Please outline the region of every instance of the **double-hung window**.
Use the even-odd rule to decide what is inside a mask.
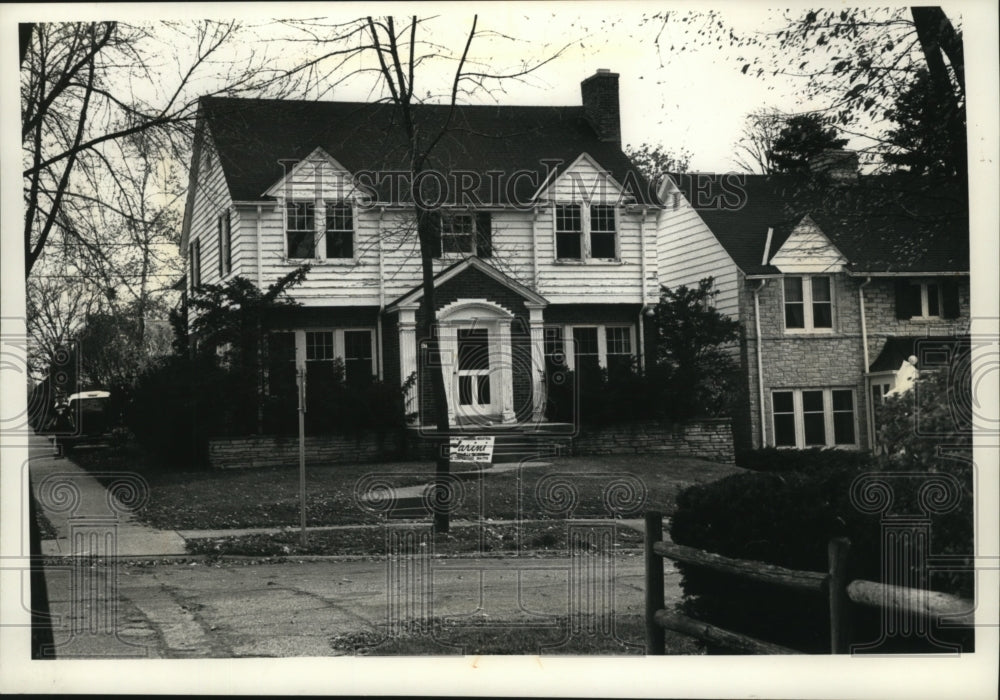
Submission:
[[[595,205],[590,206],[590,257],[601,259],[614,259],[618,258],[616,241],[617,233],[615,207],[610,205]]]
[[[788,276],[783,279],[785,329],[791,331],[816,331],[833,330],[833,300],[830,276]]]
[[[353,210],[349,203],[326,204],[326,215],[325,238],[326,242],[325,257],[329,259],[352,259],[354,255],[354,229]]]
[[[595,204],[585,208],[578,204],[557,204],[555,208],[556,259],[566,261],[581,261],[589,259],[608,260],[617,260],[619,256],[617,239],[618,229],[616,209],[613,205]]]
[[[775,446],[803,448],[814,447],[852,447],[857,445],[854,391],[850,389],[822,388],[818,389],[800,389],[776,390],[772,392],[772,414]]]
[[[286,218],[287,258],[292,259],[315,259],[316,248],[315,243],[315,203],[310,201],[295,201],[286,203]]]
[[[939,283],[924,281],[912,281],[909,286],[908,311],[911,318],[922,319],[939,318],[941,314],[941,289]]]
[[[583,247],[582,243],[583,227],[581,208],[580,204],[559,204],[555,208],[556,258],[562,260],[583,260]]]
[[[473,254],[477,251],[475,245],[476,223],[475,216],[471,213],[446,213],[441,216],[441,249],[443,255],[456,254]]]

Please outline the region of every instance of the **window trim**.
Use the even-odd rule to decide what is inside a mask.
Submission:
[[[835,285],[833,283],[833,275],[825,274],[790,274],[782,276],[781,294],[781,307],[780,311],[783,329],[786,334],[834,334],[837,325]],[[825,278],[829,281],[830,295],[830,303],[831,324],[829,328],[823,327],[814,327],[812,282],[813,278]],[[790,278],[797,278],[802,280],[802,291],[803,316],[804,328],[789,328],[787,324],[786,311],[786,281]]]
[[[318,239],[317,230],[318,225],[316,213],[317,207],[317,201],[314,199],[292,199],[284,202],[282,208],[283,231],[284,245],[284,259],[289,262],[304,260],[317,260],[317,253],[320,247]],[[312,213],[313,221],[313,257],[293,257],[291,254],[291,247],[289,237],[289,232],[305,232],[309,229],[290,229],[288,223],[290,206],[299,204],[311,204],[313,207]]]
[[[561,265],[584,265],[589,264],[602,265],[622,265],[621,246],[621,229],[622,215],[621,208],[614,203],[598,202],[552,202],[552,227],[553,263]],[[592,253],[592,236],[593,232],[592,225],[593,207],[607,207],[613,209],[614,219],[615,256],[611,258],[601,257],[594,257]],[[558,256],[558,237],[560,233],[574,233],[570,231],[561,231],[557,226],[557,213],[558,207],[574,206],[579,209],[580,223],[580,258],[563,258]]]
[[[830,448],[851,450],[860,448],[861,442],[857,393],[857,386],[827,386],[818,387],[772,388],[770,392],[770,408],[769,412],[771,427],[770,446],[779,449],[809,449],[813,447]],[[805,428],[802,392],[823,391],[823,401],[824,430],[826,441],[825,445],[807,445],[805,441]],[[836,444],[834,421],[833,391],[851,391],[854,443]],[[792,393],[795,436],[795,445],[777,445],[775,410],[775,393]]]
[[[317,201],[317,206],[322,208],[323,213],[322,222],[316,221],[317,228],[321,227],[322,231],[318,235],[318,243],[316,247],[317,262],[327,264],[351,264],[356,261],[358,256],[357,237],[357,212],[353,200],[346,200],[327,201],[321,199]],[[327,223],[331,208],[342,207],[348,209],[351,215],[351,257],[328,257],[327,252],[327,234],[332,230],[327,227]],[[348,229],[331,229],[338,233],[345,233]]]
[[[338,200],[327,200],[321,197],[311,198],[292,198],[284,201],[281,207],[284,244],[284,262],[291,264],[301,264],[297,261],[305,260],[324,265],[354,265],[358,259],[357,232],[358,234],[356,203],[352,197]],[[291,257],[290,253],[288,219],[288,206],[295,204],[313,204],[313,257]],[[350,208],[352,224],[352,257],[332,258],[327,256],[326,246],[327,222],[329,207],[343,206]]]
[[[467,257],[478,256],[478,221],[475,211],[460,211],[442,210],[438,220],[440,241],[440,257],[435,258],[441,260],[450,260],[463,259]],[[471,231],[468,235],[471,243],[471,251],[446,251],[444,242],[445,236],[456,237],[460,234],[446,233],[444,229],[446,221],[451,221],[460,216],[468,217],[471,221]]]

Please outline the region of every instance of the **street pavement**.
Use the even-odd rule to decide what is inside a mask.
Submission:
[[[565,618],[579,615],[606,621],[643,615],[643,563],[641,553],[581,549],[577,555],[558,557],[514,556],[483,558],[434,556],[406,534],[396,555],[375,552],[371,558],[292,558],[282,561],[229,558],[214,560],[184,555],[184,538],[177,532],[155,530],[135,521],[125,507],[141,498],[141,484],[134,490],[111,487],[121,498],[112,498],[98,480],[65,458],[54,456],[47,440],[33,443],[31,468],[33,487],[59,538],[43,542],[43,553],[55,556],[45,566],[56,658],[207,658],[321,656],[344,654],[344,645],[332,641],[355,633],[374,643],[402,634],[430,634],[430,621],[444,620],[453,625],[555,629],[565,626]],[[666,598],[680,597],[678,572],[666,561]],[[55,482],[73,484],[68,494],[59,495]]]

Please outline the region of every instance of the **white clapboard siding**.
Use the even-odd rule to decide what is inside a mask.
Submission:
[[[737,319],[739,311],[737,266],[698,214],[683,196],[674,196],[670,191],[666,200],[671,203],[660,213],[658,240],[658,263],[660,282],[668,287],[675,288],[682,285],[693,287],[702,279],[709,276],[714,277],[714,288],[718,293],[714,301],[715,308],[722,313]]]
[[[340,201],[354,198],[359,194],[354,184],[352,175],[322,149],[318,148],[304,160],[294,164],[286,163],[287,175],[266,191],[267,195],[292,201],[297,200],[314,201],[318,199],[329,201]]]
[[[539,199],[563,203],[582,202],[604,204],[615,204],[620,202],[621,190],[619,186],[602,167],[587,154],[582,154],[553,180],[544,187]]]
[[[218,158],[208,138],[200,150],[200,159],[196,181],[191,184],[194,188],[189,233],[189,242],[198,240],[200,248],[200,260],[201,280],[203,284],[215,284],[221,282],[219,271],[219,249],[218,218],[232,208],[232,202]],[[238,273],[234,261],[234,274]],[[239,225],[234,221],[234,228]],[[188,251],[182,251],[186,256]]]
[[[772,257],[771,263],[785,273],[838,272],[843,269],[846,259],[819,228],[807,215],[795,228],[781,247]]]

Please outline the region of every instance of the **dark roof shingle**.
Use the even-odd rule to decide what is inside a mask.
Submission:
[[[778,269],[762,262],[768,228],[774,229],[769,256],[779,250],[797,224],[808,214],[848,260],[848,270],[858,272],[963,272],[969,269],[968,203],[963,188],[903,174],[861,176],[855,181],[837,184],[821,176],[795,175],[730,175],[680,174],[671,176],[737,265],[747,274],[777,274]]]
[[[351,172],[409,172],[409,149],[395,107],[389,104],[205,97],[200,101],[201,115],[209,127],[233,199],[256,201],[285,174],[281,163],[304,159],[319,146]],[[600,140],[586,119],[582,107],[502,106],[461,106],[456,107],[448,130],[432,151],[429,166],[445,174],[467,171],[479,177],[479,187],[473,190],[482,204],[528,203],[549,172],[546,162],[560,161],[559,171],[586,151],[620,183],[633,181],[638,202],[653,203],[649,188],[637,172],[629,175],[631,163],[618,144]],[[420,104],[413,107],[417,129],[432,134],[447,118],[449,106]],[[389,180],[372,176],[381,201],[398,201],[388,186]],[[510,176],[518,172],[530,173],[512,181]]]

